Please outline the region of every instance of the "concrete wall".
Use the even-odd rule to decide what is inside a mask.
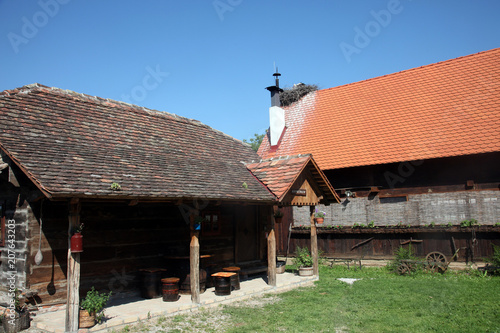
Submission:
[[[329,206],[319,206],[318,209],[327,213],[324,224],[351,226],[355,223],[368,225],[372,220],[376,226],[396,225],[400,223],[406,225],[427,225],[433,222],[437,225],[450,223],[457,225],[464,220],[476,219],[482,225],[493,225],[500,222],[500,192],[496,190],[485,190],[481,191],[471,191],[417,194],[408,196],[408,201],[399,201],[403,198],[392,198],[380,199],[378,195],[372,198],[367,197],[351,198],[347,203],[345,197],[340,204],[333,204]],[[309,225],[309,207],[294,207],[293,216],[294,226]]]

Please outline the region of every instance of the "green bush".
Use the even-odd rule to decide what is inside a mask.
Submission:
[[[111,295],[111,291],[107,294],[102,292],[101,294],[92,287],[90,291],[87,292],[86,296],[80,303],[81,309],[86,310],[90,314],[96,314],[98,317],[103,310]]]
[[[302,247],[297,247],[296,252],[296,256],[294,259],[294,264],[298,267],[309,267],[313,266],[313,261],[309,251],[307,247],[301,248]]]

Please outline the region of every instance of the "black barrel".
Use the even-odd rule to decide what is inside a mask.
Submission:
[[[149,268],[140,270],[141,278],[141,286],[140,290],[141,294],[141,297],[149,299],[153,298],[157,298],[161,296],[161,281],[162,275],[165,271],[165,269],[155,268]]]

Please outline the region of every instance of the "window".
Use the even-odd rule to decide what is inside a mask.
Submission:
[[[221,233],[221,229],[220,216],[219,212],[204,212],[202,215],[204,219],[204,220],[202,224],[202,230],[205,235],[215,234],[219,234]]]
[[[4,246],[5,244],[5,204],[0,203],[0,246]]]

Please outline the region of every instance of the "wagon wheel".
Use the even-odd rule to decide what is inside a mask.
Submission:
[[[446,270],[448,265],[447,262],[445,255],[440,252],[434,251],[436,252],[431,252],[427,254],[426,259],[428,266],[429,270],[436,272],[444,273]]]
[[[399,275],[407,275],[411,273],[411,269],[412,269],[411,265],[405,262],[400,262],[400,263],[397,268],[397,271]]]

